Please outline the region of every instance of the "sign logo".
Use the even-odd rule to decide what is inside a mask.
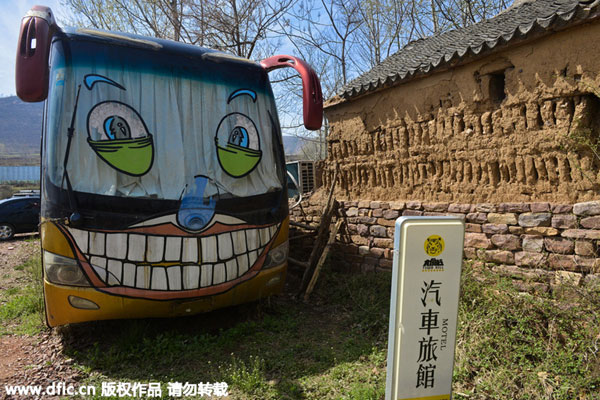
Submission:
[[[440,272],[444,271],[444,263],[442,259],[430,258],[432,259],[426,259],[424,262],[422,270],[424,272]]]
[[[435,257],[439,255],[444,251],[445,245],[444,240],[440,236],[436,235],[431,235],[425,240],[424,245],[424,249],[427,254],[432,257]]]

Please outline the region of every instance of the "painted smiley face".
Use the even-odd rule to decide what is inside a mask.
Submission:
[[[208,184],[218,184],[209,176],[197,175],[187,183],[182,195],[179,210],[166,215],[156,216],[123,229],[82,229],[61,225],[62,232],[70,239],[77,259],[93,287],[103,292],[129,297],[161,300],[193,298],[221,293],[240,283],[252,278],[260,271],[280,229],[281,223],[251,223],[232,216],[215,212],[220,188],[206,190]],[[100,157],[115,169],[130,175],[140,176],[151,170],[153,154],[152,138],[138,112],[126,104],[114,101],[107,101],[95,105],[88,115],[88,142]],[[241,112],[232,112],[225,115],[219,122],[215,139],[219,164],[228,175],[237,178],[245,176],[252,172],[260,162],[262,154],[259,132],[253,120]],[[133,168],[131,163],[140,157],[113,157],[119,154],[111,147],[132,141],[150,139],[148,164]],[[256,94],[249,90],[238,90],[230,96],[228,103],[238,96],[256,101]],[[216,171],[202,170],[211,175]],[[138,145],[131,149],[140,151]]]
[[[62,226],[63,231],[71,238],[77,258],[93,286],[104,292],[131,297],[162,300],[197,297],[221,293],[253,277],[259,272],[282,224],[250,225],[236,218],[215,213],[206,230],[199,235],[187,232],[177,225],[176,215],[171,214],[143,222],[123,231],[97,230],[86,230]]]

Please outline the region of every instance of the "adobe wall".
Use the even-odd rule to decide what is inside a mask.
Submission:
[[[573,144],[597,139],[600,129],[600,100],[593,91],[600,86],[600,41],[592,39],[600,36],[600,23],[582,26],[510,48],[475,62],[371,94],[346,103],[329,106],[325,111],[331,127],[328,139],[328,156],[322,178],[324,185],[329,186],[335,167],[340,166],[336,194],[337,199],[412,200],[432,202],[483,203],[546,201],[574,203],[597,198],[600,162],[585,145],[575,149]],[[582,138],[574,141],[565,138],[571,133]]]

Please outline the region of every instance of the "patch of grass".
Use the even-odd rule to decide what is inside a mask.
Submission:
[[[219,369],[220,380],[225,382],[246,394],[260,396],[265,399],[270,398],[277,394],[272,392],[271,388],[267,382],[265,360],[260,357],[255,357],[250,355],[247,362],[232,355],[232,361]]]
[[[34,257],[23,264],[15,267],[15,269],[24,271],[26,276],[26,282],[23,287],[15,287],[7,289],[2,296],[3,305],[0,308],[0,335],[5,335],[11,333],[33,335],[44,329],[43,293],[41,279],[41,261],[39,257]]]
[[[360,281],[376,279],[368,276],[353,276],[326,272],[327,277],[314,294],[323,304],[315,306],[277,298],[268,306],[262,303],[255,303],[194,317],[156,320],[118,321],[97,322],[72,326],[62,330],[66,345],[65,352],[86,376],[86,383],[100,386],[102,381],[160,381],[165,385],[169,382],[227,382],[232,399],[376,399],[384,391],[386,343],[380,340],[382,331],[359,324],[375,299],[360,289]],[[219,327],[223,322],[215,323],[215,319],[221,319],[228,314],[226,323],[231,326]],[[389,281],[389,277],[380,276],[376,280]],[[348,290],[357,292],[351,299]],[[388,312],[380,309],[378,316]]]
[[[457,341],[457,355],[454,372],[455,386],[470,399],[508,398],[531,399],[567,399],[584,398],[600,391],[600,294],[592,289],[573,288],[556,288],[548,294],[531,295],[517,292],[509,279],[479,270],[478,279],[474,278],[472,269],[467,267],[462,280],[462,293],[459,308],[459,325]],[[558,295],[566,290],[575,295],[565,299]]]
[[[348,317],[353,329],[359,332],[374,336],[382,340],[387,339],[387,333],[389,322],[389,315],[391,284],[391,273],[380,272],[366,274],[352,275],[327,273],[321,280],[319,284],[320,291],[316,294],[321,297],[323,302],[332,303],[341,308],[341,312]]]
[[[4,295],[3,297],[7,298],[15,295],[18,294],[19,290],[19,288],[15,287],[11,287],[4,290]]]

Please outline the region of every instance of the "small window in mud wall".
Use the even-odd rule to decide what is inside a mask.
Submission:
[[[505,70],[489,74],[489,79],[488,84],[489,96],[491,101],[498,103],[502,102],[506,98],[505,87]]]

